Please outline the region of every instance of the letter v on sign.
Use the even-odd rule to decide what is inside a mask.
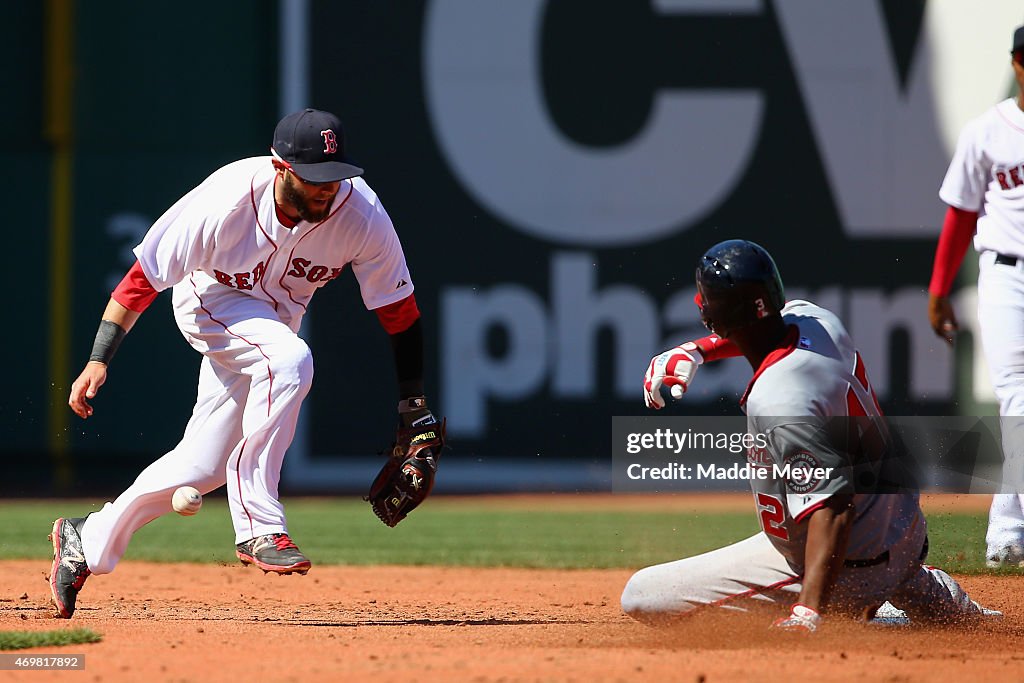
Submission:
[[[863,237],[936,236],[941,205],[936,196],[952,150],[948,141],[969,118],[977,115],[1006,94],[1004,88],[993,87],[993,80],[1009,74],[1008,50],[1013,29],[1024,17],[1017,0],[1010,5],[1002,0],[986,3],[984,13],[973,3],[931,0],[927,3],[921,31],[913,53],[905,88],[901,88],[881,6],[874,1],[823,2],[819,0],[773,0],[773,6],[790,56],[845,233]],[[952,100],[966,97],[975,100],[966,111]],[[995,54],[988,48],[998,43]]]
[[[650,121],[631,141],[612,149],[592,149],[574,143],[561,134],[547,112],[540,81],[539,44],[545,0],[435,0],[428,5],[424,27],[423,75],[427,106],[439,147],[462,186],[484,207],[526,234],[566,244],[596,246],[640,245],[686,229],[731,196],[761,134],[765,94],[755,90],[667,89],[655,94]],[[986,0],[984,13],[960,0],[929,1],[905,88],[901,89],[881,7],[875,0],[652,0],[655,11],[664,14],[759,14],[773,8],[788,50],[844,230],[848,235],[869,237],[934,236],[940,208],[936,194],[951,153],[950,132],[1006,94],[1006,85],[992,87],[993,79],[1009,78],[1007,47],[1013,28],[1021,22],[1019,0]]]

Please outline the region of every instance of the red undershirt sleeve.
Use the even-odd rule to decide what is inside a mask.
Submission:
[[[740,351],[737,346],[728,340],[715,335],[710,335],[693,342],[702,355],[704,362],[710,362],[741,355]]]
[[[413,293],[409,296],[397,302],[374,309],[383,328],[390,334],[396,334],[406,330],[421,316]]]
[[[935,255],[932,275],[928,290],[931,295],[943,297],[948,296],[962,261],[977,227],[978,212],[967,211],[951,206],[947,210]]]
[[[158,293],[147,279],[138,261],[137,260],[115,289],[111,295],[114,300],[129,310],[140,313],[144,311],[152,302]]]

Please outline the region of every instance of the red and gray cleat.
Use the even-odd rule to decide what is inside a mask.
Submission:
[[[53,561],[49,578],[52,600],[57,610],[57,618],[70,619],[75,612],[77,596],[87,578],[91,573],[86,563],[80,532],[84,518],[58,518],[54,523],[50,539],[53,545]]]
[[[277,533],[260,536],[245,542],[236,545],[236,555],[243,564],[254,564],[265,572],[272,572],[280,574],[289,574],[293,573],[306,574],[311,567],[311,563],[301,552],[286,533]]]

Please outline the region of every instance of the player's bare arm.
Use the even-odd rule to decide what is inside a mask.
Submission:
[[[799,603],[818,612],[828,604],[829,595],[836,578],[844,565],[848,540],[855,516],[852,494],[837,494],[828,498],[823,507],[811,513],[808,523],[808,534],[805,555],[805,571]]]
[[[789,615],[775,621],[773,625],[780,630],[813,633],[821,624],[821,610],[827,606],[834,585],[844,565],[849,536],[853,527],[855,515],[852,494],[838,494],[828,498],[822,507],[812,512],[808,521],[808,532],[805,549],[805,562],[801,592]]]
[[[94,411],[88,400],[95,397],[100,387],[105,383],[107,374],[107,365],[112,352],[109,347],[113,343],[115,349],[120,340],[134,325],[141,313],[130,310],[111,298],[104,311],[93,352],[85,367],[72,385],[68,404],[75,414],[84,419],[92,415]],[[100,359],[106,356],[106,361]]]

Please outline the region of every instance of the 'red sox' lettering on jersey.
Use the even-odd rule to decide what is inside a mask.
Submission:
[[[325,283],[337,278],[341,273],[344,267],[331,267],[323,265],[314,265],[310,259],[300,257],[292,258],[291,264],[291,268],[286,274],[291,277],[304,279],[311,283]]]
[[[135,251],[145,275],[157,291],[174,286],[174,306],[186,332],[204,333],[198,326],[206,317],[194,315],[201,301],[219,300],[233,292],[270,303],[283,322],[296,332],[312,296],[321,287],[340,276],[346,264],[350,263],[366,308],[375,309],[402,300],[414,291],[399,239],[389,217],[371,188],[360,177],[344,180],[327,217],[318,223],[303,222],[291,227],[279,222],[274,201],[274,171],[269,158],[259,157],[234,162],[216,172],[163,215]],[[394,282],[405,283],[396,290]]]
[[[252,290],[255,285],[261,282],[266,271],[266,263],[261,261],[251,272],[244,272],[228,274],[214,268],[214,275],[217,281],[224,285],[242,290]]]
[[[1002,190],[1011,190],[1024,184],[1024,178],[1021,177],[1024,175],[1024,164],[1018,164],[1009,168],[1003,167],[995,167],[992,171]]]

